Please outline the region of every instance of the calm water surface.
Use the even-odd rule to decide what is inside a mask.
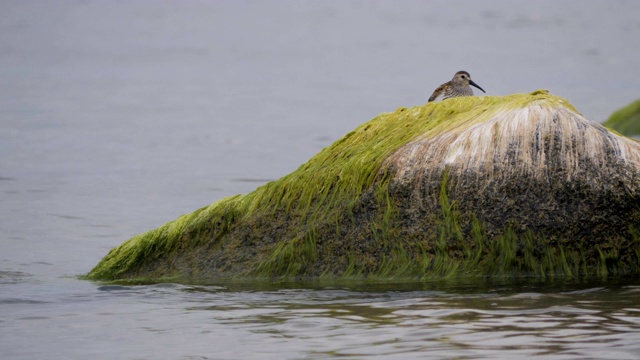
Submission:
[[[632,1],[187,1],[62,1],[0,1],[0,359],[188,359],[419,358],[479,358],[640,359],[640,278],[574,282],[373,284],[239,284],[116,286],[78,280],[111,249],[127,239],[226,196],[249,192],[267,181],[283,176],[355,127],[382,112],[425,103],[434,88],[464,68],[491,95],[531,92],[542,87],[568,99],[587,117],[600,122],[618,108],[640,97],[640,78],[637,73],[640,50],[640,2]]]
[[[20,359],[49,358],[214,359],[323,359],[328,357],[399,359],[448,358],[469,359],[485,358],[618,359],[637,359],[640,353],[640,286],[624,282],[593,284],[446,284],[408,284],[320,286],[316,284],[243,284],[196,286],[165,284],[146,286],[96,285],[60,280],[43,284],[35,294],[18,274],[4,274],[15,279],[20,298],[3,297],[2,349],[4,357]]]

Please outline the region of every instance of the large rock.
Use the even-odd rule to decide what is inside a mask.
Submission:
[[[189,281],[231,277],[380,278],[426,278],[446,276],[572,276],[640,273],[640,143],[615,134],[600,125],[581,116],[566,100],[539,91],[525,95],[457,98],[380,115],[332,144],[292,173],[246,194],[227,198],[132,239],[113,250],[87,275],[91,279],[167,279]]]

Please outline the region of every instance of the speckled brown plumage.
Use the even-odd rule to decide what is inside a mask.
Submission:
[[[471,80],[469,73],[465,71],[458,71],[450,81],[439,86],[433,93],[427,102],[429,102],[445,100],[453,97],[468,96],[473,96],[473,92],[470,85],[475,87],[485,92],[481,87]]]

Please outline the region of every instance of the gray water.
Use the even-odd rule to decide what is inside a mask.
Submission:
[[[527,92],[543,88],[566,98],[589,119],[602,122],[613,111],[640,97],[638,62],[640,55],[640,2],[628,1],[289,1],[0,1],[0,359],[175,359],[432,358],[514,358],[518,357],[640,359],[640,278],[562,282],[452,282],[417,284],[232,283],[199,285],[164,284],[123,287],[78,280],[111,249],[127,239],[229,195],[246,192],[294,170],[321,149],[379,113],[425,103],[433,89],[464,68],[491,96]]]

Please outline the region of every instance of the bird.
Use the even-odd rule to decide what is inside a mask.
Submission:
[[[486,93],[483,89],[472,80],[469,73],[466,71],[459,71],[453,76],[452,80],[439,86],[433,93],[427,102],[439,101],[455,97],[468,96],[473,96],[473,92],[469,85],[473,86],[479,89],[483,92]]]

